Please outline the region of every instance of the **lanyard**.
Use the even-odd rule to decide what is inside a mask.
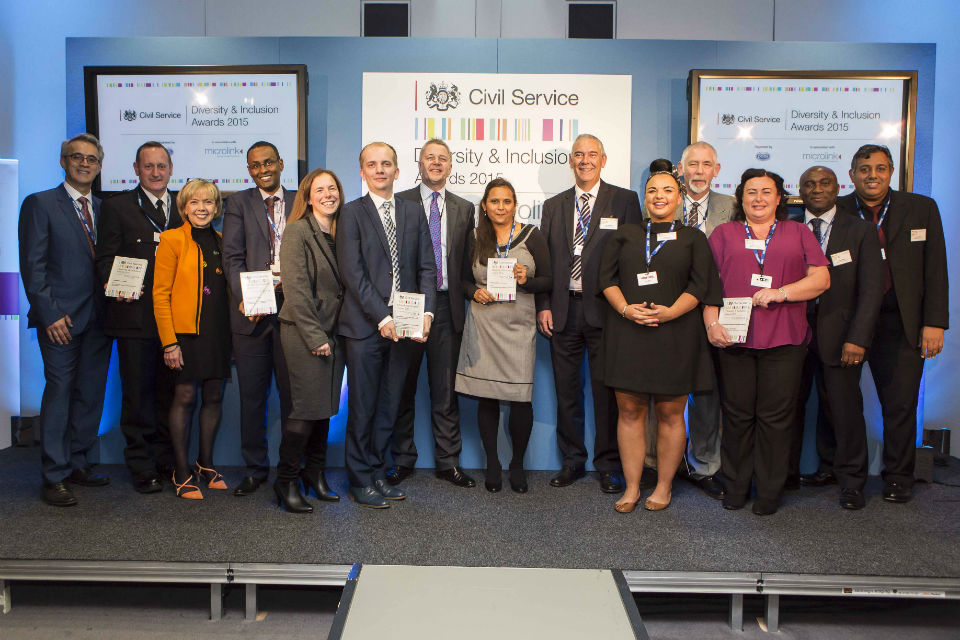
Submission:
[[[138,204],[140,208],[141,212],[144,216],[150,223],[158,233],[162,233],[163,231],[155,222],[152,218],[143,211],[142,197],[138,186],[137,192]],[[158,197],[158,203],[160,200]]]
[[[653,221],[652,221],[647,225],[646,236],[646,254],[647,270],[649,273],[652,259],[660,250],[668,240],[660,241],[656,248],[651,253],[651,241]],[[674,232],[676,227],[676,220],[671,222],[671,223],[668,233]]]
[[[697,229],[701,230],[707,219],[707,215],[709,203],[709,197],[704,202],[702,209],[698,213],[702,213],[702,221],[695,225]],[[684,221],[687,217],[687,198],[685,196],[682,200],[683,214]]]
[[[509,238],[507,243],[505,251],[501,254],[500,250],[499,245],[495,245],[496,252],[498,258],[508,258],[514,235],[514,230],[516,226],[515,222],[511,227]]]
[[[575,208],[580,226],[582,230],[583,243],[585,243],[588,234],[590,222],[593,216],[591,215],[589,219],[585,223],[583,218],[581,214],[581,205],[579,197],[575,204]],[[590,192],[583,192],[588,194]],[[590,199],[588,199],[589,204]]]
[[[91,228],[83,214],[81,206],[77,202],[77,201],[71,198],[71,201],[88,237],[89,240],[92,245],[96,245],[96,239],[94,230]],[[93,205],[89,201],[88,197],[88,204]],[[91,207],[91,215],[92,213],[92,205]]]
[[[828,242],[829,234],[830,229],[833,223],[836,218],[836,212],[832,220],[821,227],[821,237],[820,244],[822,251],[826,252],[826,246]],[[808,223],[812,225],[813,221],[820,218],[815,218]]]
[[[757,249],[752,250],[760,267],[760,275],[763,275],[764,264],[766,252],[774,234],[776,228],[779,221],[776,218],[765,239],[763,252],[759,254]],[[752,240],[752,233],[749,225],[745,220],[744,224],[747,238]]]
[[[890,205],[891,199],[888,194],[884,207],[876,224],[878,231],[880,230]],[[855,196],[859,215],[862,219],[867,220],[864,214],[863,206],[859,198]]]
[[[273,217],[274,211],[269,210],[266,204],[266,202],[264,199],[265,209],[265,214],[269,225],[276,239],[276,243],[274,246],[274,250],[281,242],[281,235],[274,221]],[[274,209],[275,207],[276,201],[274,204]]]

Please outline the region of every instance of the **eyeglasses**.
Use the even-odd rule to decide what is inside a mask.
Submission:
[[[272,159],[268,159],[260,163],[252,163],[247,165],[248,169],[252,171],[259,171],[261,168],[266,169],[270,169],[274,167],[277,163],[277,161]]]
[[[66,157],[73,162],[77,164],[83,164],[84,162],[87,164],[94,165],[99,164],[99,157],[95,155],[87,155],[79,153],[73,153],[68,155],[64,157]]]

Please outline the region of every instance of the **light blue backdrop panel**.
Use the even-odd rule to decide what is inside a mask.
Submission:
[[[936,46],[927,44],[868,44],[623,40],[607,41],[452,39],[270,38],[97,38],[67,40],[67,131],[81,131],[85,126],[82,82],[84,65],[259,64],[306,64],[309,71],[308,155],[310,167],[326,166],[342,178],[348,200],[360,195],[360,183],[357,158],[361,143],[362,72],[408,72],[595,73],[632,75],[631,188],[641,186],[650,160],[656,157],[678,158],[688,138],[687,74],[693,68],[874,69],[919,70],[914,190],[925,194],[930,192],[934,82]],[[556,402],[547,340],[538,339],[534,395],[535,427],[525,462],[530,469],[558,469],[560,460],[555,441]],[[215,453],[218,464],[239,464],[239,398],[235,383],[229,383],[225,398],[223,424]],[[119,417],[119,381],[113,366],[103,424],[103,462],[122,462],[122,437],[116,427]],[[476,401],[462,398],[463,464],[474,469],[485,464],[476,429]],[[433,466],[425,366],[417,399],[417,442],[421,466]],[[343,412],[332,423],[329,465],[342,466]],[[279,418],[274,390],[268,419],[273,462],[279,442]],[[592,410],[587,406],[587,443],[593,443]],[[508,461],[510,453],[507,437],[502,437],[501,458]],[[805,471],[817,461],[806,446]],[[870,415],[876,419],[876,402],[867,397]],[[877,449],[871,450],[872,472],[877,472]],[[390,96],[383,96],[384,108],[390,108]],[[584,397],[591,397],[588,383]]]

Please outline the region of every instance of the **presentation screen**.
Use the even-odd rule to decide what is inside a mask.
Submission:
[[[286,166],[282,179],[283,187],[296,189],[300,177],[306,173],[306,108],[307,78],[305,65],[265,65],[258,66],[90,67],[84,67],[87,130],[98,136],[104,148],[105,156],[97,190],[107,192],[127,190],[138,182],[132,167],[136,150],[142,143],[151,140],[159,141],[170,151],[173,162],[171,188],[176,189],[190,178],[204,178],[216,182],[223,191],[231,192],[251,187],[253,182],[246,169],[245,151],[253,142],[264,140],[275,144]]]
[[[910,191],[912,187],[917,72],[692,70],[690,74],[690,140],[710,142],[717,149],[721,170],[713,186],[715,191],[733,195],[743,170],[750,168],[763,168],[781,174],[788,192],[797,194],[799,177],[809,166],[822,165],[836,171],[842,195],[854,190],[848,173],[852,156],[861,145],[873,143],[887,146],[892,154],[895,166],[891,187]]]

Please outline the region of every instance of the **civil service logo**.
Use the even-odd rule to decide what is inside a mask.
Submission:
[[[723,125],[732,125],[735,120],[735,114],[722,114],[721,121]]]
[[[137,118],[137,113],[135,109],[125,109],[122,114],[123,119],[129,122],[135,121]]]
[[[460,100],[460,92],[456,85],[442,81],[438,83],[431,83],[429,88],[426,93],[426,102],[428,107],[440,111],[444,111],[457,108]]]

